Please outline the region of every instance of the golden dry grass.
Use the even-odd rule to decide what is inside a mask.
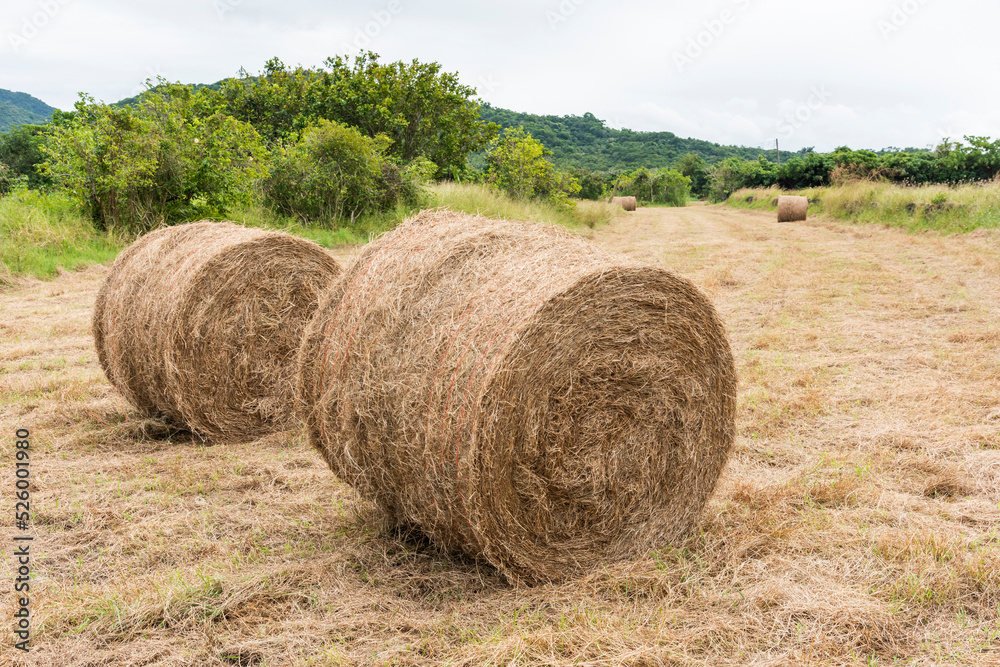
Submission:
[[[11,433],[21,426],[35,431],[35,645],[29,665],[598,665],[999,664],[1000,651],[1000,235],[983,231],[960,237],[917,235],[815,219],[802,225],[778,225],[771,214],[716,207],[679,209],[648,208],[593,232],[597,243],[685,274],[711,294],[729,328],[741,379],[736,450],[695,537],[629,564],[613,566],[559,585],[512,588],[487,567],[445,557],[410,536],[379,534],[366,519],[369,508],[335,478],[298,434],[289,432],[246,444],[202,444],[128,412],[100,373],[88,331],[90,310],[105,269],[96,268],[8,290],[0,298],[0,432],[5,433],[0,478],[11,480]],[[16,659],[7,637],[0,648],[0,665]],[[10,619],[10,595],[0,596],[0,613]]]

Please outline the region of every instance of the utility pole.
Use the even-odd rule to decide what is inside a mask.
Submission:
[[[780,168],[781,161],[780,163],[780,154],[779,141],[776,137],[775,141],[776,149],[777,160],[777,164]]]

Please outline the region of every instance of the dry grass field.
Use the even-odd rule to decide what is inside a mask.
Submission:
[[[65,665],[681,665],[1000,664],[1000,233],[983,231],[961,236],[920,235],[824,220],[778,226],[771,214],[696,205],[685,209],[644,208],[592,233],[598,244],[686,274],[711,295],[729,328],[740,375],[738,438],[734,454],[697,533],[687,541],[558,585],[514,589],[488,567],[443,556],[413,536],[382,533],[365,518],[369,510],[293,431],[240,445],[202,443],[135,415],[112,390],[99,370],[88,327],[92,303],[106,269],[99,267],[5,290],[0,296],[0,475],[5,517],[13,512],[13,435],[16,428],[32,428],[34,496],[33,648],[26,658],[12,649],[12,634],[3,630],[0,664]],[[6,520],[0,612],[11,628],[12,525]]]

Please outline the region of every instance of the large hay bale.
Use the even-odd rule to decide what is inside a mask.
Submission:
[[[637,211],[637,201],[635,196],[628,196],[626,197],[614,197],[611,199],[611,203],[620,205],[625,211]]]
[[[733,443],[736,381],[728,339],[711,303],[691,282],[669,271],[638,265],[555,228],[528,223],[489,220],[445,211],[428,211],[366,246],[325,296],[304,337],[299,356],[299,409],[310,439],[338,475],[378,505],[393,523],[417,528],[444,547],[487,560],[513,580],[535,582],[559,579],[573,570],[640,555],[685,535],[712,492]]]
[[[807,218],[809,202],[808,198],[803,196],[779,196],[777,201],[778,211],[778,222],[786,222],[805,221]]]
[[[330,283],[341,272],[338,263],[317,244],[290,235],[224,223],[203,222],[164,228],[145,235],[119,255],[97,296],[92,322],[97,354],[108,379],[132,405],[149,415],[157,415],[182,424],[201,435],[222,438],[253,438],[294,424],[295,357],[304,328]]]

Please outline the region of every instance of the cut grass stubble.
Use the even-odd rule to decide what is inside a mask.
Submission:
[[[512,588],[487,566],[441,554],[412,535],[373,531],[372,507],[332,475],[319,455],[294,431],[245,444],[203,444],[161,428],[127,409],[102,376],[87,333],[91,305],[105,270],[99,267],[6,291],[0,338],[0,429],[6,433],[27,425],[35,432],[33,509],[36,544],[44,545],[35,564],[33,665],[136,664],[262,665],[445,664],[461,665],[694,664],[996,664],[1000,656],[1000,458],[1000,361],[996,355],[1000,252],[991,236],[913,234],[823,220],[779,226],[771,213],[694,206],[686,209],[650,208],[594,231],[595,240],[609,249],[680,271],[709,293],[730,331],[740,382],[735,452],[693,538],[564,583]],[[17,657],[7,642],[0,649],[0,663]],[[10,475],[10,456],[3,456],[0,475]]]

